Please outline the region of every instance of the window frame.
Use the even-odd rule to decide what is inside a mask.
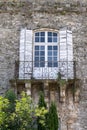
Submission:
[[[34,61],[35,61],[34,65],[36,68],[35,64],[37,63],[39,65],[37,67],[45,67],[45,51],[45,46],[41,45],[35,45],[34,48],[35,49],[34,53]],[[37,55],[35,55],[35,52],[39,52],[39,54]],[[36,51],[35,47],[38,46],[39,47]],[[43,58],[44,58],[44,60],[42,62],[40,59]],[[43,56],[42,54],[41,56],[41,52],[44,52]],[[36,60],[35,59],[36,58],[38,58],[39,59],[38,61]],[[43,64],[44,62],[44,65],[41,66],[41,64]],[[42,50],[41,47],[44,47]]]
[[[39,31],[35,33],[34,36],[34,43],[41,43],[39,42],[44,43],[45,42],[45,32],[44,31],[42,32],[43,31]],[[36,40],[35,42],[36,38],[40,41],[37,42]],[[40,33],[44,33],[44,35],[43,35]],[[39,35],[36,36],[36,34],[39,34]],[[43,38],[44,40],[42,40]]]
[[[33,60],[35,64],[35,53],[34,55],[35,51],[35,46],[44,46],[45,48],[45,66],[44,67],[49,67],[50,68],[48,65],[47,61],[48,63],[48,46],[57,46],[58,50],[57,48],[57,63],[59,60],[59,34],[58,30],[49,29],[47,30],[42,29],[40,30],[35,30],[33,33]],[[35,33],[39,33],[37,32],[45,32],[45,42],[35,42]],[[48,32],[57,33],[57,42],[48,42]],[[57,69],[58,67],[60,65],[57,65]],[[40,68],[35,66],[34,66],[36,68]],[[52,68],[56,68],[52,66],[51,69]]]

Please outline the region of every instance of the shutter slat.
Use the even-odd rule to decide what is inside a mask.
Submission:
[[[65,29],[67,30],[62,30],[64,29],[60,30],[59,34],[60,36],[59,40],[60,38],[59,48],[60,48],[59,52],[60,50],[59,55],[59,61],[60,59],[59,68],[60,72],[63,76],[61,77],[65,79],[72,78],[73,78],[73,53],[72,38],[72,31]]]
[[[32,59],[32,30],[21,29],[20,36],[20,47],[19,51],[20,49],[19,56],[20,63],[19,66],[19,78],[22,79],[30,79],[31,77],[32,76],[28,74],[31,73],[32,69],[32,66],[31,61],[30,63],[28,62],[33,60]]]

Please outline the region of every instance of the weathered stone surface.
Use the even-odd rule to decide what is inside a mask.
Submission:
[[[71,95],[69,93],[68,99],[64,104],[60,104],[59,108],[60,112],[61,122],[62,126],[62,130],[78,130],[76,129],[82,130],[86,130],[87,128],[87,118],[86,120],[87,114],[86,110],[87,106],[87,21],[87,0],[36,0],[38,1],[32,0],[0,0],[0,94],[4,93],[10,86],[9,81],[10,79],[14,78],[15,64],[14,65],[15,61],[19,59],[19,47],[20,29],[25,27],[29,29],[33,29],[45,27],[50,28],[59,29],[65,27],[71,28],[71,29],[73,33],[73,40],[74,56],[74,60],[76,60],[76,74],[77,78],[81,79],[80,89],[80,102],[78,106],[78,103],[73,104],[73,100]],[[51,97],[55,93],[52,89],[51,93]],[[35,99],[38,95],[38,94],[35,95]],[[69,105],[67,105],[67,102],[68,102]],[[37,91],[36,89],[34,93]]]

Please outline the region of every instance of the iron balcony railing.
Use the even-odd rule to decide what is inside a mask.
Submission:
[[[65,79],[74,79],[76,75],[75,72],[76,72],[75,67],[75,61],[62,61],[52,62],[52,61],[50,62],[46,61],[42,62],[34,61],[36,62],[32,61],[16,61],[15,64],[15,78],[20,79],[56,79],[58,77],[58,73],[60,73],[62,78]]]

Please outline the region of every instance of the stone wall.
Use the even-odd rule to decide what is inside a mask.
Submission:
[[[75,130],[86,130],[87,128],[87,114],[86,110],[87,102],[87,21],[87,0],[59,0],[9,0],[0,0],[0,91],[1,95],[3,93],[10,87],[9,80],[14,78],[15,59],[16,60],[18,60],[19,54],[19,47],[20,29],[25,27],[29,29],[33,29],[45,27],[50,28],[54,28],[59,29],[64,27],[71,28],[71,29],[73,33],[73,38],[74,56],[74,60],[76,60],[76,72],[77,78],[79,78],[81,82],[80,87],[81,92],[80,93],[80,102],[78,107],[76,107],[78,110],[78,118],[77,127],[75,124],[74,129]],[[67,129],[69,129],[70,130],[71,129],[67,127]],[[70,103],[71,101],[69,97]],[[65,104],[66,106],[67,108],[67,104]],[[70,107],[72,106],[71,104]]]

